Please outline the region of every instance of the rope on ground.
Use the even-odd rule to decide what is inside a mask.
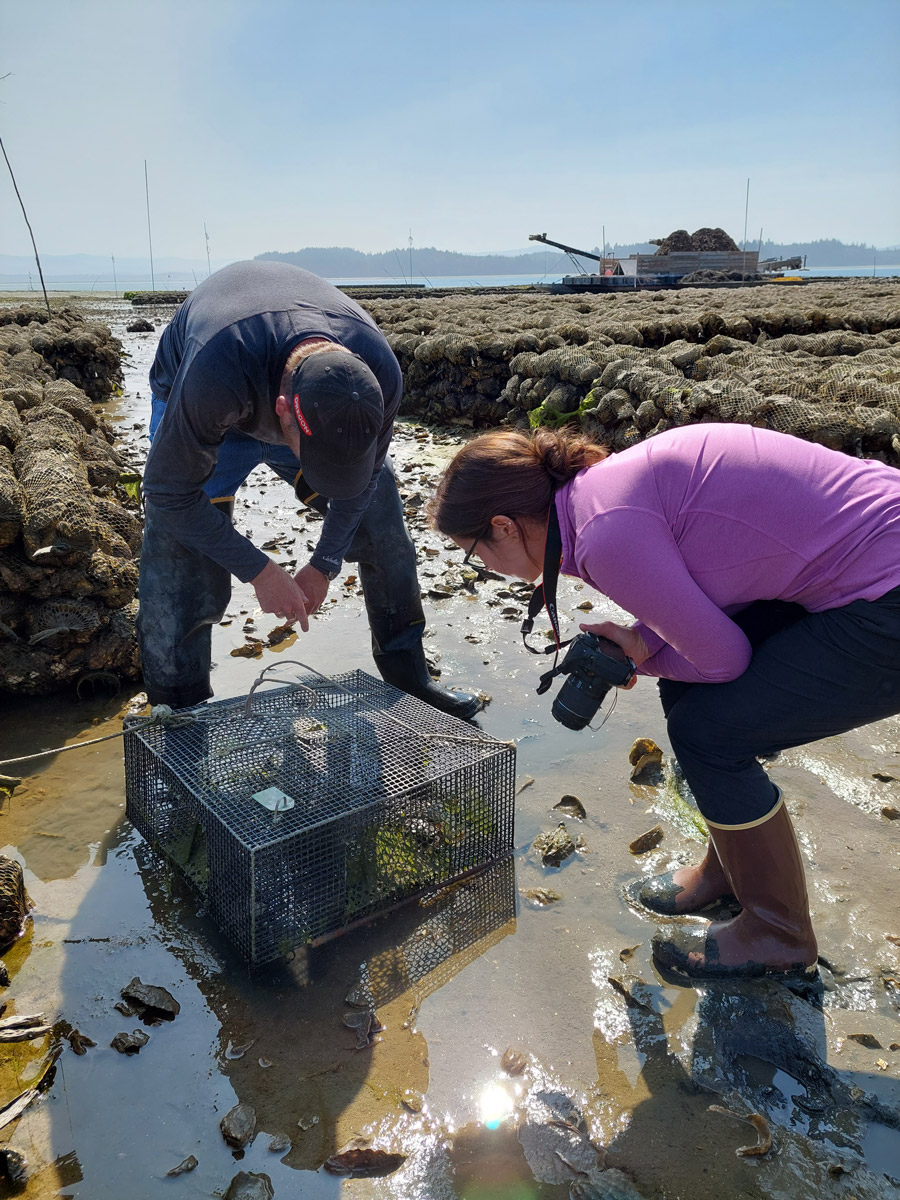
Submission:
[[[0,768],[16,763],[26,762],[48,756],[97,744],[123,736],[134,728],[134,724],[157,724],[177,728],[194,722],[198,717],[185,713],[176,713],[168,705],[158,705],[151,709],[151,713],[145,716],[135,715],[128,727],[106,735],[84,741],[47,749],[27,755],[17,756],[0,761]]]

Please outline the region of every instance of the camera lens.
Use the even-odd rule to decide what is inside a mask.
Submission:
[[[568,679],[554,700],[551,709],[551,715],[560,723],[572,730],[579,731],[586,727],[596,714],[610,688],[594,680],[589,690],[580,686],[576,680]]]

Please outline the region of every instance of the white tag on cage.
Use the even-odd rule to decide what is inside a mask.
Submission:
[[[252,794],[252,798],[263,807],[272,812],[283,812],[293,808],[295,804],[295,800],[276,787],[270,787],[259,792]]]

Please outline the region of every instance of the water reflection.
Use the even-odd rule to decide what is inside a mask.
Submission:
[[[258,1128],[254,1154],[276,1134],[286,1135],[293,1144],[280,1160],[293,1169],[314,1170],[372,1123],[388,1117],[398,1138],[414,1113],[424,1108],[429,1079],[427,1044],[415,1028],[415,1014],[423,1000],[515,929],[515,877],[511,858],[331,943],[297,952],[291,960],[250,974],[205,918],[197,916],[195,899],[176,878],[167,889],[160,888],[159,863],[142,844],[135,847],[135,855],[154,917],[178,954],[221,1025],[214,1053],[220,1073],[229,1080],[238,1100],[255,1108]],[[377,1013],[382,1028],[369,1046],[359,1047],[357,1030],[344,1023],[345,1016],[367,1009]],[[197,934],[207,935],[221,969],[209,970],[209,957],[198,961],[190,948]],[[380,1148],[397,1149],[380,1139]]]
[[[380,1007],[403,993],[411,993],[417,1007],[426,997],[451,979],[469,963],[514,931],[516,907],[514,860],[509,856],[485,870],[419,901],[417,925],[398,943],[371,953],[360,967],[360,985],[375,1007]]]
[[[515,1105],[514,1100],[506,1085],[499,1083],[492,1083],[483,1088],[478,1101],[482,1122],[488,1130],[495,1130],[513,1113]]]

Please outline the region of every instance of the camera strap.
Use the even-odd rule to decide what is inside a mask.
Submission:
[[[561,641],[556,600],[556,591],[562,558],[562,542],[555,502],[551,501],[549,513],[542,578],[542,582],[534,590],[529,600],[527,616],[522,622],[521,631],[525,648],[532,654],[556,654],[574,639]],[[554,636],[554,643],[538,648],[529,645],[527,638],[533,632],[534,620],[542,608],[546,608]]]

